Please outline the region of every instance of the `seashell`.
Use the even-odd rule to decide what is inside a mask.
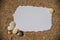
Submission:
[[[16,23],[13,21],[11,21],[9,25],[12,26],[16,26]]]
[[[23,31],[18,31],[17,34],[19,36],[23,36],[24,35]]]
[[[54,9],[52,8],[48,8],[49,12],[52,13],[54,12]]]
[[[12,31],[13,34],[16,34],[18,31],[19,30],[15,27]]]
[[[12,30],[16,27],[13,26],[8,26],[8,30]]]

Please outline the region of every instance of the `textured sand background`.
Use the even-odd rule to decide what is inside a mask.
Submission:
[[[0,0],[0,40],[60,40],[60,0],[28,0],[30,1],[26,0]],[[55,9],[55,13],[53,13],[52,20],[53,24],[50,30],[41,32],[34,33],[36,32],[29,32],[31,33],[27,32],[23,34],[25,35],[23,37],[19,37],[15,35],[8,35],[7,32],[7,27],[11,20],[12,22],[13,19],[12,14],[14,13],[16,9],[19,5],[23,5],[21,6],[26,5],[27,6],[28,5],[37,6],[41,6],[46,7],[44,6],[49,7],[51,7]]]

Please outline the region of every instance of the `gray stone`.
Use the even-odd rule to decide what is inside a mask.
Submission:
[[[23,36],[24,35],[23,31],[18,31],[17,34],[19,36]]]

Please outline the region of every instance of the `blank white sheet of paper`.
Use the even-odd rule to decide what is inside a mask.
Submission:
[[[35,32],[49,30],[51,28],[52,24],[52,15],[49,11],[48,8],[44,7],[43,9],[43,7],[39,7],[29,6],[21,6],[17,7],[17,8],[15,12],[14,11],[13,17],[16,24],[16,27],[20,30],[24,31],[25,32],[29,32],[34,31]]]

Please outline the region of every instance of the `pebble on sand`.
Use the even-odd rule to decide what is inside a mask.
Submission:
[[[17,32],[18,37],[19,36],[23,36],[24,35],[23,30],[22,32],[21,30]]]

